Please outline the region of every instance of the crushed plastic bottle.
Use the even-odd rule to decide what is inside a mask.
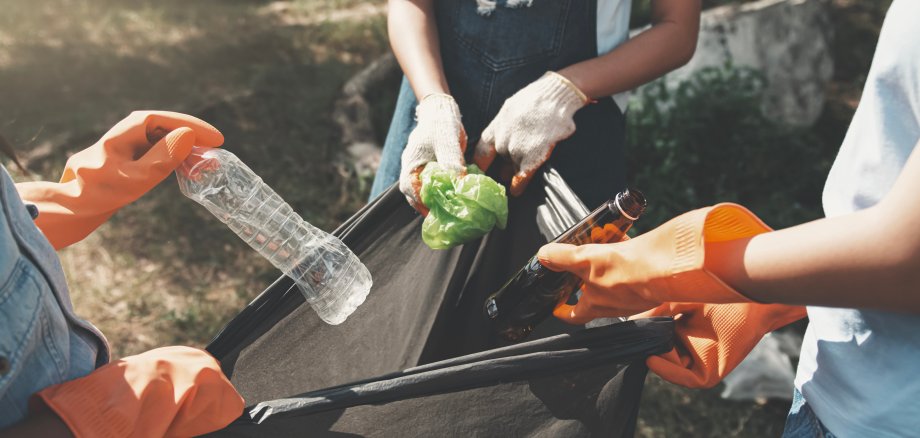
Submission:
[[[294,280],[310,305],[323,321],[333,325],[340,324],[364,302],[373,282],[370,272],[343,242],[306,222],[275,192],[231,152],[221,149],[195,147],[189,157],[176,171],[180,189],[184,195],[201,204],[276,267]]]

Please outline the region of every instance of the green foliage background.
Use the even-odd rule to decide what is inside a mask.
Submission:
[[[636,227],[640,230],[652,228],[685,211],[721,202],[737,202],[750,208],[773,227],[785,227],[823,216],[819,196],[836,148],[815,133],[813,129],[787,126],[766,117],[761,106],[765,81],[762,75],[753,69],[727,66],[703,69],[671,90],[661,81],[647,88],[631,102],[628,112],[628,131],[630,183],[644,191],[650,202],[650,209]]]

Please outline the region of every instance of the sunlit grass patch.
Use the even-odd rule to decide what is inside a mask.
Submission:
[[[340,144],[338,129],[329,117],[343,82],[366,63],[388,50],[384,17],[377,12],[291,25],[284,22],[285,11],[263,13],[269,2],[215,0],[181,1],[50,0],[46,2],[9,0],[0,21],[0,84],[4,84],[0,108],[0,128],[29,160],[32,178],[56,180],[68,155],[93,143],[107,129],[134,109],[164,109],[193,113],[216,125],[226,136],[225,146],[241,157],[311,223],[329,231],[359,207],[366,197],[367,182],[356,178],[338,161]],[[61,253],[78,314],[98,325],[111,339],[116,355],[131,354],[164,344],[204,345],[228,319],[280,274],[201,207],[181,196],[172,176],[145,197],[121,211],[91,237]],[[364,2],[290,2],[291,12],[327,15],[344,7],[364,7]]]

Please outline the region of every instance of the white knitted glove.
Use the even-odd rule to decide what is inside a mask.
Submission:
[[[475,151],[475,162],[483,171],[489,167],[497,154],[504,156],[511,161],[514,171],[510,191],[514,195],[520,195],[538,169],[550,156],[556,143],[570,136],[576,130],[573,118],[576,111],[588,103],[588,98],[569,80],[555,72],[547,72],[540,78],[508,98],[494,119],[484,130]]]
[[[402,155],[399,185],[401,192],[406,196],[409,203],[422,214],[427,214],[428,210],[420,200],[419,193],[421,186],[419,175],[427,163],[437,161],[442,167],[465,172],[465,165],[463,154],[466,148],[466,134],[461,122],[459,107],[451,96],[444,94],[432,94],[423,98],[416,108],[417,127],[410,133],[407,145]]]

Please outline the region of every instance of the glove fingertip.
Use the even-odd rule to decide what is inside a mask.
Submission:
[[[560,306],[553,309],[553,316],[562,321],[567,322],[571,321],[572,315],[572,310],[570,306]]]
[[[585,324],[596,318],[583,303],[580,299],[579,302],[574,305],[561,305],[554,309],[554,316],[569,324],[578,325]]]
[[[421,200],[421,193],[422,183],[419,175],[425,166],[419,166],[401,176],[399,183],[399,188],[405,197],[409,205],[424,217],[428,215],[429,210]]]
[[[421,215],[425,218],[429,213],[429,209],[422,203],[412,196],[406,195],[406,199],[409,205],[414,209]]]
[[[225,139],[222,133],[214,126],[204,121],[200,121],[200,126],[197,127],[196,134],[197,146],[208,147],[219,147],[223,145]]]
[[[535,170],[528,172],[519,172],[513,176],[511,182],[510,193],[514,196],[520,196],[526,189],[529,184],[535,173]]]
[[[481,170],[486,171],[491,165],[495,158],[497,153],[493,145],[486,143],[482,140],[480,140],[475,149],[474,154],[474,162]]]
[[[197,146],[216,148],[222,146],[224,142],[224,138],[223,134],[218,131],[214,127],[213,131],[206,131],[203,133],[197,133]]]
[[[181,127],[172,131],[163,138],[154,148],[165,147],[166,155],[174,162],[178,163],[185,160],[190,153],[196,142],[197,136],[193,129],[186,127]]]
[[[444,169],[448,169],[465,175],[467,167],[462,155],[443,161],[443,162],[439,160],[438,162]]]
[[[556,243],[548,243],[539,249],[537,255],[538,261],[545,267],[554,271],[562,271],[572,264],[572,252],[576,247],[570,244]]]
[[[715,387],[721,380],[708,378],[704,375],[697,374],[694,369],[660,356],[652,356],[646,359],[646,364],[649,369],[663,379],[671,383],[688,388],[695,389],[705,389]],[[672,355],[677,356],[673,349],[672,352],[666,353],[665,356]]]
[[[461,152],[461,153],[465,153],[467,148],[468,137],[465,130],[461,124],[460,128],[459,137],[459,141]]]
[[[165,129],[171,131],[185,127],[190,128],[195,132],[197,145],[205,147],[218,147],[222,145],[224,141],[223,135],[217,128],[205,121],[193,116],[186,114],[168,111],[143,111],[141,112],[132,113],[132,117],[135,116],[143,117],[149,134],[150,130]]]

